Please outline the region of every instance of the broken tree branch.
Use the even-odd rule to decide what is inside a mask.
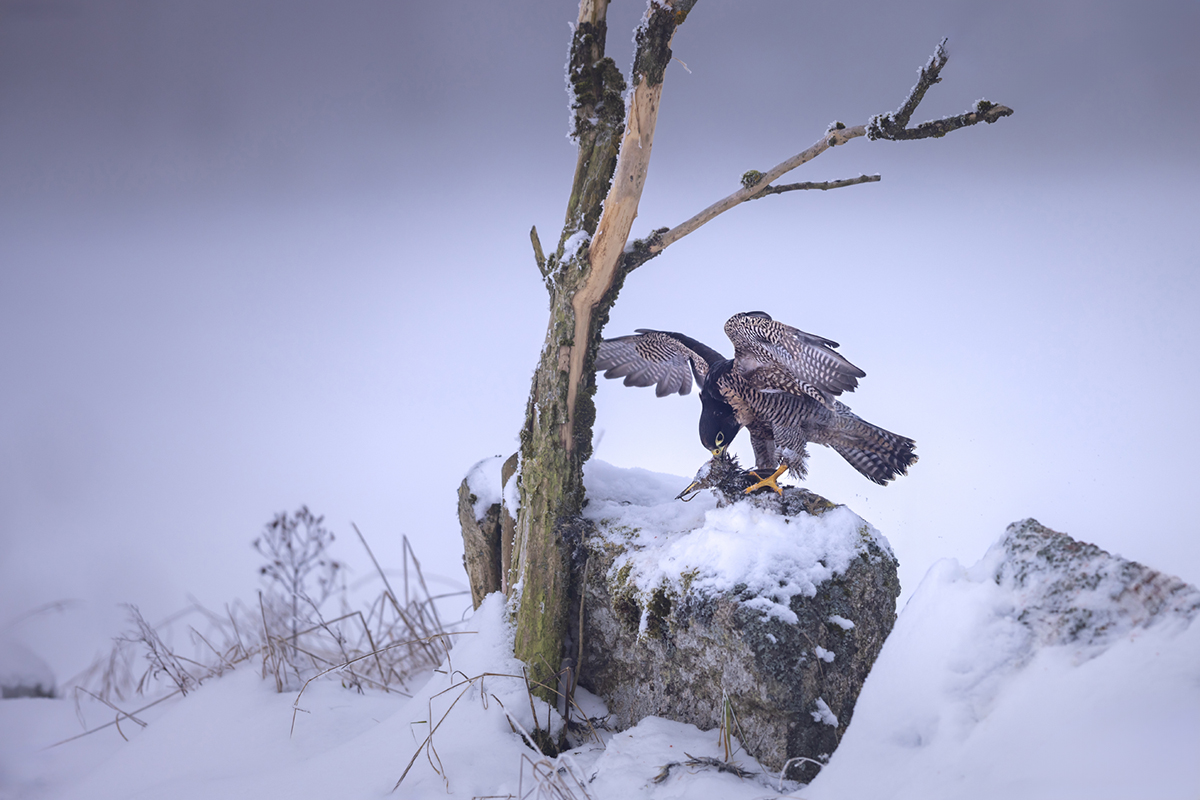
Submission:
[[[543,279],[547,279],[551,276],[548,268],[542,245],[535,226],[531,226],[530,236],[536,262]]]

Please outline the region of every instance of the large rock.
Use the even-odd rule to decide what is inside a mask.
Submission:
[[[1176,577],[1112,554],[1094,545],[1050,529],[1031,518],[1009,525],[1003,538],[992,547],[982,562],[998,585],[1012,591],[1018,599],[1017,621],[1027,628],[1039,645],[1095,646],[1094,653],[1115,638],[1169,617],[1191,620],[1200,613],[1200,591]]]
[[[709,475],[703,490],[688,503],[675,497],[687,481],[638,469],[620,469],[592,460],[584,473],[589,500],[584,519],[571,527],[582,547],[573,560],[585,575],[582,615],[573,608],[568,656],[574,661],[582,639],[582,663],[577,682],[607,702],[610,726],[626,730],[650,715],[692,724],[704,730],[726,728],[756,760],[795,779],[810,780],[818,768],[802,759],[826,762],[850,723],[858,693],[895,620],[895,602],[900,592],[896,560],[885,538],[850,510],[804,490],[789,487],[782,498],[772,493],[744,497],[738,474]],[[476,606],[487,592],[506,590],[507,554],[511,549],[511,521],[501,497],[517,463],[494,458],[476,463],[459,489],[459,515],[464,537],[465,561]]]
[[[617,728],[631,727],[646,716],[660,716],[710,729],[728,726],[751,755],[775,771],[797,756],[826,762],[850,722],[858,693],[895,620],[895,602],[900,592],[896,560],[883,536],[851,512],[807,491],[788,487],[782,499],[770,493],[720,508],[711,496],[685,505],[671,496],[684,487],[649,472],[588,465],[589,518],[597,528],[584,542],[588,555],[583,629],[584,657],[578,683],[605,699]],[[807,781],[816,773],[816,766],[798,760],[788,768],[788,777]]]

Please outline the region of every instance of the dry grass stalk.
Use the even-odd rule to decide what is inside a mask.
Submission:
[[[287,584],[269,576],[255,609],[238,602],[226,605],[224,614],[216,614],[196,602],[158,624],[150,624],[135,607],[129,606],[132,631],[114,641],[114,647],[69,684],[77,686],[76,709],[85,728],[80,699],[90,697],[117,712],[116,720],[81,733],[86,735],[130,719],[146,724],[115,704],[135,693],[156,698],[143,710],[177,695],[185,695],[205,682],[254,659],[261,659],[262,677],[271,677],[278,692],[306,688],[315,679],[337,674],[344,685],[362,692],[368,688],[405,695],[410,678],[436,667],[449,651],[448,638],[459,633],[444,626],[412,548],[404,539],[403,602],[399,601],[361,532],[354,527],[385,588],[369,598],[362,609],[351,609],[344,585],[337,595],[329,592],[330,561],[311,542],[293,547],[311,568],[307,574],[279,558],[272,565],[277,573],[290,576]],[[323,601],[339,597],[343,612],[327,620],[321,610]],[[302,577],[320,573],[321,580],[314,595],[307,592]],[[287,541],[276,539],[271,553],[288,553]],[[290,526],[303,534],[303,526]],[[144,669],[135,665],[144,658]],[[322,531],[322,540],[332,536]]]

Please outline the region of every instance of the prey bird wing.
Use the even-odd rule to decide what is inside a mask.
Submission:
[[[724,329],[735,347],[734,370],[760,392],[783,392],[810,397],[827,408],[833,408],[836,396],[855,389],[864,372],[836,351],[837,342],[802,331],[774,320],[762,311],[736,314],[727,321]]]

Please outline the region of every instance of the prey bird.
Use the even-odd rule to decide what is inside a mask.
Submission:
[[[865,373],[837,352],[838,343],[780,323],[764,312],[736,313],[723,327],[735,349],[732,360],[684,334],[639,328],[635,334],[601,341],[594,366],[608,378],[623,378],[626,386],[656,386],[656,395],[689,394],[694,376],[702,404],[699,428],[701,442],[715,457],[723,454],[743,426],[749,431],[757,465],[752,472],[758,482],[746,489],[748,493],[765,486],[783,494],[776,480],[787,470],[798,479],[806,475],[807,442],[830,446],[868,479],[882,485],[903,474],[917,459],[914,441],[865,422],[836,397],[855,389]]]

